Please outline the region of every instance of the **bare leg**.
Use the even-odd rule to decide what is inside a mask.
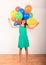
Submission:
[[[19,61],[21,61],[22,52],[22,48],[20,48],[19,51]]]
[[[28,61],[28,48],[25,48],[26,56],[26,61]]]

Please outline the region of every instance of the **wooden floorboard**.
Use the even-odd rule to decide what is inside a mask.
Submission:
[[[46,54],[30,54],[27,62],[26,63],[25,56],[26,55],[22,55],[22,59],[20,63],[18,60],[19,56],[15,54],[0,54],[0,65],[46,65]]]

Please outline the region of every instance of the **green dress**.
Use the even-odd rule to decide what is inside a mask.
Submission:
[[[27,33],[27,29],[23,26],[20,25],[19,28],[19,37],[18,44],[18,48],[24,48],[29,47],[29,43]]]

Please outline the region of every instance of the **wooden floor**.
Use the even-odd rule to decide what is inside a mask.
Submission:
[[[0,65],[46,65],[46,55],[42,55],[41,53],[41,55],[39,54],[35,55],[37,54],[31,55],[33,54],[29,55],[28,62],[26,62],[25,57],[25,55],[22,56],[22,58],[21,62],[18,61],[18,57],[20,56],[13,54],[8,54],[10,55],[6,54],[2,54],[4,55],[0,54]]]

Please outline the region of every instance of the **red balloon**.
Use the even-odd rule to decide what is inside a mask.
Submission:
[[[22,20],[15,19],[15,22],[17,22],[17,24],[21,24]]]
[[[19,20],[18,19],[17,24],[21,24],[22,20]]]
[[[18,6],[14,9],[17,11],[18,11],[20,7]]]

